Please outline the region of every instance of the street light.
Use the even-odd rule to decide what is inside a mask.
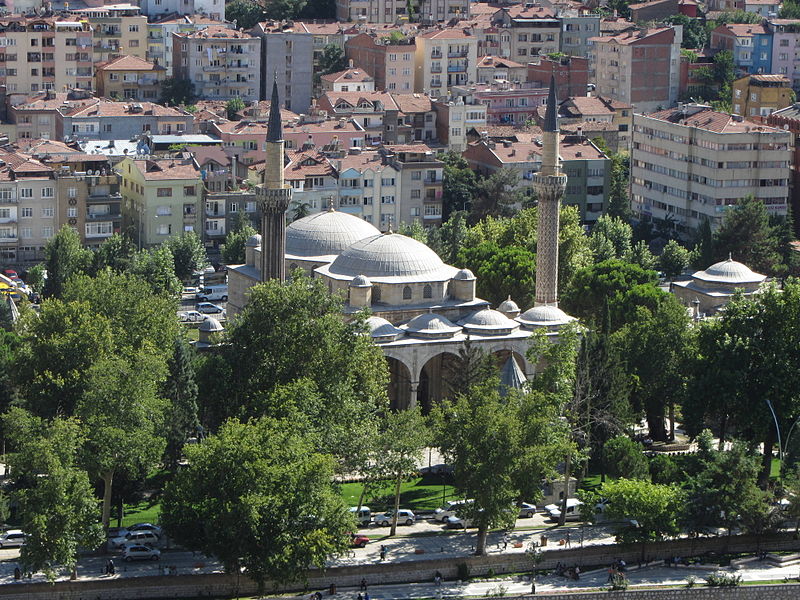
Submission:
[[[800,416],[796,419],[790,428],[786,437],[785,446],[782,441],[781,432],[778,419],[772,403],[768,398],[764,399],[773,417],[776,429],[779,454],[779,459],[781,463],[781,467],[783,469],[785,452],[788,450],[788,445],[795,427],[800,421]]]

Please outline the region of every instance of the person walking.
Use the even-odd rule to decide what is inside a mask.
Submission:
[[[566,532],[565,543],[566,547],[570,547],[571,546],[570,533],[569,531]]]
[[[362,578],[361,582],[360,583],[360,591],[366,592],[367,590],[367,583],[365,578]]]

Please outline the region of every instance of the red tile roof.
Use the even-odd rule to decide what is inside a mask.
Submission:
[[[141,58],[134,56],[129,56],[125,55],[113,59],[104,63],[97,64],[95,67],[97,71],[166,71],[165,67],[149,62]]]

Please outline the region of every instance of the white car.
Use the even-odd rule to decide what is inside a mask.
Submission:
[[[463,519],[456,516],[450,516],[445,519],[444,524],[447,529],[464,529],[474,527],[470,519]]]
[[[446,524],[448,517],[455,517],[458,509],[462,507],[467,503],[473,502],[473,500],[460,500],[450,501],[441,507],[436,509],[434,512],[433,520]]]
[[[25,544],[26,534],[20,530],[9,530],[0,536],[0,548],[20,547]]]
[[[205,315],[198,311],[194,310],[195,311],[188,311],[179,313],[179,320],[182,322],[201,322],[207,319]]]
[[[124,547],[122,557],[124,561],[129,562],[135,560],[151,560],[155,561],[160,560],[160,550],[139,544],[129,544]]]
[[[527,502],[520,502],[517,504],[518,512],[518,518],[530,518],[535,515],[537,510],[535,505]]]
[[[567,498],[565,520],[576,521],[581,519],[581,514],[580,507],[582,506],[583,502],[575,498]],[[561,516],[562,501],[558,503],[545,506],[545,510],[548,516],[551,521],[559,521]]]
[[[208,314],[224,314],[226,310],[218,305],[208,302],[201,302],[196,305],[196,310],[201,313]]]
[[[138,523],[133,525],[126,528],[129,532],[140,531],[148,531],[153,533],[161,538],[162,532],[161,527],[154,525],[150,523]]]
[[[397,512],[398,517],[397,524],[414,525],[416,518],[412,510],[402,509]],[[372,519],[376,526],[387,526],[391,525],[394,513],[391,511],[386,511],[388,512],[376,516]]]
[[[357,522],[360,527],[365,527],[369,525],[372,521],[371,516],[371,509],[366,506],[361,506],[360,511],[358,507],[350,507],[349,510],[354,516]]]
[[[128,531],[108,540],[110,548],[122,548],[128,545],[153,545],[158,544],[160,540],[160,536],[150,531]]]

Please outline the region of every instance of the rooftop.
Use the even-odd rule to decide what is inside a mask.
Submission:
[[[125,55],[113,59],[104,63],[100,63],[95,66],[97,71],[166,71],[165,67],[149,62],[141,58],[134,56],[129,56]]]
[[[647,117],[689,127],[695,127],[717,133],[746,133],[751,131],[766,133],[782,133],[781,130],[745,120],[726,113],[718,112],[706,107],[698,106],[688,110],[679,108],[675,108],[645,115]]]
[[[186,33],[177,33],[178,36],[194,39],[238,39],[258,39],[245,32],[228,28],[222,25],[212,25],[206,28]]]
[[[150,181],[175,180],[198,180],[200,177],[200,172],[194,160],[190,159],[131,159],[142,174],[145,180]]]

